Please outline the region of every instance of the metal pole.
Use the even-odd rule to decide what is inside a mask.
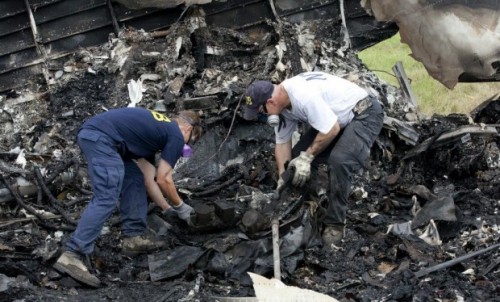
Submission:
[[[459,257],[445,262],[434,266],[422,269],[421,270],[416,272],[415,275],[418,279],[432,272],[446,268],[447,268],[463,261],[467,260],[471,258],[490,251],[500,247],[500,243],[493,245],[482,250],[479,250]]]
[[[120,30],[119,26],[113,6],[110,0],[107,1],[107,6],[111,17],[113,28],[116,36],[118,37],[119,32]]]
[[[347,44],[342,47],[343,49],[344,50],[350,48],[351,44],[351,42],[348,30],[347,25],[345,14],[344,5],[344,0],[340,0],[340,8],[342,23],[342,30],[344,34],[344,42]]]
[[[50,87],[50,75],[48,70],[47,61],[47,53],[44,47],[43,42],[39,34],[37,27],[36,21],[34,17],[33,12],[30,5],[28,0],[24,1],[26,9],[28,15],[31,29],[34,40],[34,42],[39,54],[41,55],[43,60],[42,71],[43,74],[48,87]]]
[[[281,272],[280,261],[279,240],[279,222],[276,218],[272,220],[272,237],[273,249],[274,271],[274,278],[278,280],[281,280]]]

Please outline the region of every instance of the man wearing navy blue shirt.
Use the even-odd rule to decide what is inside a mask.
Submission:
[[[104,224],[118,205],[122,220],[122,232],[124,236],[122,250],[124,254],[133,255],[150,252],[165,246],[165,242],[153,240],[146,235],[148,204],[144,176],[134,160],[141,158],[146,159],[154,165],[155,153],[160,152],[160,159],[156,173],[157,188],[172,203],[179,218],[189,221],[192,208],[179,197],[173,179],[173,169],[177,161],[181,156],[184,145],[198,138],[201,134],[200,119],[194,111],[182,111],[175,117],[171,119],[160,113],[142,108],[129,108],[113,109],[95,116],[82,125],[77,136],[77,141],[88,164],[88,171],[92,182],[93,196],[83,213],[76,229],[66,245],[66,250],[55,263],[54,268],[69,275],[82,282],[95,287],[100,286],[100,280],[89,272],[81,258],[92,253],[95,241],[98,237]]]

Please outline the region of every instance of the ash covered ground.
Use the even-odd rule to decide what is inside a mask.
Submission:
[[[270,222],[272,218],[280,218],[281,279],[285,284],[322,293],[343,301],[494,301],[499,291],[498,210],[500,199],[500,164],[498,127],[500,118],[500,100],[493,98],[468,116],[462,115],[423,117],[404,97],[400,90],[381,81],[360,62],[355,53],[343,47],[326,21],[299,25],[269,24],[259,32],[239,32],[226,29],[204,27],[201,17],[190,17],[156,39],[141,31],[128,30],[102,47],[83,49],[52,69],[52,82],[48,89],[34,83],[30,91],[12,91],[2,95],[0,117],[4,126],[0,134],[2,189],[0,247],[0,300],[11,301],[229,301],[231,297],[255,297],[248,271],[269,277],[273,277],[273,257]],[[143,98],[135,105],[172,114],[183,109],[197,110],[203,117],[204,135],[194,147],[193,157],[176,165],[176,183],[182,195],[198,212],[198,221],[190,228],[174,218],[164,220],[152,204],[149,217],[151,230],[168,242],[168,248],[155,254],[129,258],[120,254],[121,237],[118,212],[106,225],[91,259],[96,273],[105,285],[98,289],[90,289],[53,270],[52,266],[91,195],[85,164],[75,143],[76,132],[83,121],[107,109],[127,106],[130,102],[128,85],[131,80],[142,82]],[[274,136],[271,128],[262,123],[245,121],[240,117],[241,97],[247,85],[254,79],[270,79],[277,82],[307,69],[322,70],[347,78],[380,95],[388,119],[371,153],[369,169],[355,176],[345,238],[341,247],[333,252],[322,252],[319,234],[326,175],[321,169],[306,189],[290,189],[274,204],[267,194],[273,191],[277,178],[273,160]]]

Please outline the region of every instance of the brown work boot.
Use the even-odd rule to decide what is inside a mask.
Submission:
[[[133,256],[158,250],[166,246],[166,242],[152,239],[150,236],[146,235],[139,235],[141,236],[125,237],[123,240],[122,249],[122,253],[128,256]]]
[[[70,251],[65,251],[57,260],[53,267],[58,271],[67,274],[73,278],[81,282],[93,287],[100,287],[100,280],[95,276],[90,273],[88,269],[83,262],[80,255],[74,252]]]
[[[323,233],[322,237],[324,246],[324,248],[328,250],[332,250],[335,246],[339,246],[341,243],[341,241],[344,236],[344,225],[327,225],[324,230]]]

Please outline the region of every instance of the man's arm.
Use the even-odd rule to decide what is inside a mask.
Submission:
[[[275,157],[279,175],[280,175],[285,171],[284,164],[291,159],[292,142],[290,141],[280,144],[276,144],[275,149]]]
[[[311,145],[310,145],[306,151],[309,154],[315,156],[322,152],[333,140],[338,134],[340,131],[340,126],[338,122],[336,122],[333,127],[332,127],[328,133],[324,134],[318,132],[318,133],[315,138]]]
[[[143,158],[137,159],[137,164],[141,170],[144,175],[145,182],[145,186],[149,197],[154,203],[164,211],[165,211],[171,208],[164,196],[160,188],[154,179],[156,170],[155,166],[148,161]]]
[[[173,170],[171,166],[168,162],[163,159],[160,159],[158,167],[156,173],[156,182],[164,196],[166,196],[171,203],[175,206],[179,206],[182,202],[182,200],[178,194],[174,183],[172,174]]]

